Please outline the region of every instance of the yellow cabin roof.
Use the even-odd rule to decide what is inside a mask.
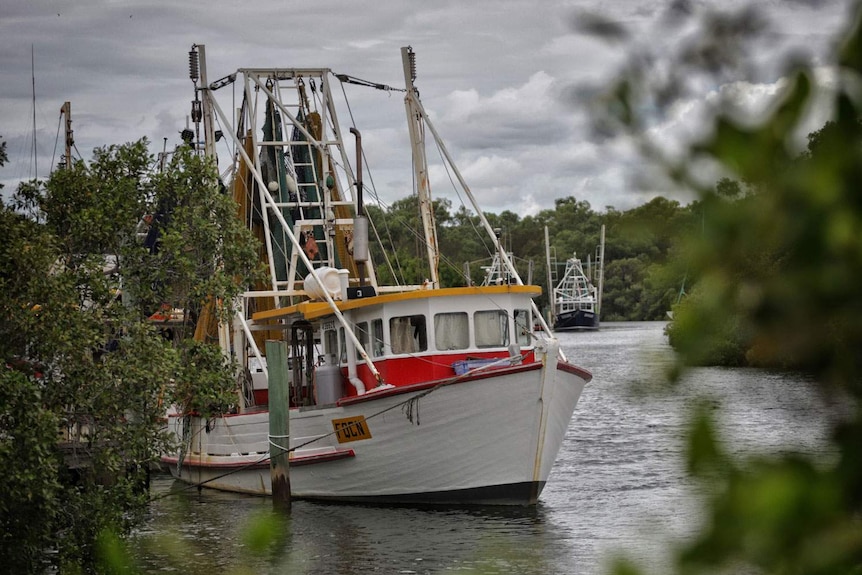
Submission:
[[[433,289],[434,290],[416,290],[403,292],[383,294],[371,297],[361,298],[346,301],[336,300],[336,306],[342,311],[401,301],[445,297],[470,296],[490,296],[502,294],[524,294],[530,297],[540,296],[542,292],[541,286],[531,285],[501,285],[499,286],[479,286]],[[287,307],[263,311],[253,314],[252,319],[256,322],[264,322],[277,320],[300,313],[306,320],[313,320],[331,314],[332,310],[326,301],[306,301]]]

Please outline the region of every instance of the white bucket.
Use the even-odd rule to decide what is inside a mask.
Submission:
[[[343,390],[344,382],[340,367],[336,365],[322,365],[315,368],[315,401],[317,405],[334,404],[343,396]]]
[[[314,300],[326,300],[324,293],[328,293],[332,299],[341,299],[341,282],[337,268],[327,267],[322,267],[316,269],[304,278],[304,290],[309,297]]]

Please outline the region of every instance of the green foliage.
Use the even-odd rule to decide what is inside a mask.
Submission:
[[[235,202],[219,187],[214,166],[189,152],[179,150],[165,173],[153,173],[145,140],[96,150],[89,166],[79,162],[43,181],[22,184],[9,205],[0,205],[0,287],[5,295],[0,304],[0,354],[6,368],[0,378],[0,462],[5,470],[0,484],[4,494],[0,508],[0,563],[32,572],[46,558],[63,572],[93,572],[97,568],[99,536],[104,533],[126,534],[146,502],[144,487],[150,466],[168,446],[162,418],[168,405],[174,402],[206,415],[225,412],[235,400],[235,371],[224,360],[218,347],[207,343],[185,343],[182,336],[192,333],[194,319],[206,300],[225,302],[217,311],[226,315],[235,296],[251,281],[256,270],[256,242],[238,221]],[[186,322],[171,333],[146,318],[155,306],[183,309]],[[142,245],[142,215],[159,212],[163,217],[157,221],[161,239],[151,250]]]
[[[151,161],[145,139],[131,144],[95,149],[93,160],[88,168],[82,161],[73,162],[71,169],[55,171],[45,186],[44,193],[28,198],[36,203],[54,237],[63,242],[59,247],[69,258],[89,254],[119,254],[122,246],[134,239],[135,226],[146,211],[151,194],[147,177]]]
[[[513,254],[516,267],[523,280],[527,281],[532,261],[532,282],[544,286],[547,276],[543,226],[548,225],[552,250],[560,266],[572,255],[595,262],[602,223],[607,226],[605,259],[606,263],[602,317],[606,320],[663,320],[676,298],[684,273],[676,269],[669,271],[664,267],[674,252],[679,250],[680,237],[699,220],[698,212],[690,206],[682,206],[677,202],[658,197],[644,205],[625,212],[619,212],[610,207],[604,215],[594,211],[588,202],[568,197],[555,200],[555,207],[523,218],[511,211],[485,214],[491,228],[500,230],[502,244]],[[384,283],[422,283],[429,275],[416,198],[405,198],[394,203],[386,210],[369,205],[367,211],[385,245],[389,246],[385,252],[372,245],[378,280]],[[469,267],[469,278],[474,283],[480,283],[485,275],[482,267],[490,264],[494,248],[477,216],[462,206],[451,215],[448,202],[436,202],[435,206],[438,225],[438,242],[441,251],[440,276],[443,287],[466,285],[465,264]],[[548,305],[546,293],[539,304]]]
[[[703,234],[695,240],[690,264],[695,273],[709,280],[700,284],[708,293],[679,307],[680,324],[672,326],[672,340],[684,351],[684,339],[697,339],[696,332],[686,330],[695,323],[687,314],[698,315],[705,304],[714,314],[720,309],[743,329],[734,343],[741,353],[731,362],[786,367],[816,367],[850,359],[855,364],[862,362],[859,350],[847,348],[846,338],[861,335],[852,325],[858,314],[853,284],[861,258],[858,242],[858,203],[851,183],[860,175],[851,141],[860,141],[856,112],[843,117],[848,129],[841,135],[841,147],[828,144],[838,130],[834,123],[810,138],[808,153],[800,156],[771,140],[795,126],[786,117],[799,121],[799,110],[806,105],[805,95],[809,89],[805,73],[799,72],[782,105],[758,133],[774,134],[761,146],[767,148],[765,162],[784,169],[764,171],[753,165],[740,165],[731,149],[737,130],[727,118],[718,120],[726,126],[718,132],[719,143],[700,146],[729,166],[737,166],[739,178],[751,182],[754,192],[731,201],[710,192],[703,195],[704,217]],[[835,102],[839,115],[846,103],[841,95]],[[756,332],[746,326],[753,321],[759,323]],[[754,143],[767,137],[756,136]]]
[[[700,229],[693,229],[680,256],[697,285],[676,307],[670,338],[684,364],[722,363],[777,366],[809,373],[848,409],[831,420],[833,460],[790,453],[767,454],[746,458],[731,457],[722,447],[709,407],[694,411],[688,433],[687,470],[703,489],[705,512],[704,527],[675,552],[674,573],[783,573],[837,574],[862,573],[862,426],[862,290],[862,202],[857,187],[862,178],[862,101],[856,88],[862,75],[862,30],[858,13],[834,61],[841,79],[829,93],[834,117],[824,128],[810,136],[808,150],[801,155],[791,146],[816,92],[813,70],[797,63],[787,69],[787,85],[773,109],[755,125],[739,121],[729,110],[718,113],[707,138],[691,147],[679,160],[670,160],[643,139],[643,148],[676,179],[699,193]],[[649,67],[637,67],[611,91],[610,113],[626,131],[637,136],[647,121],[636,114],[648,102],[660,101],[648,83]],[[744,36],[750,29],[747,12],[725,17],[722,30],[703,28],[701,43],[722,46],[716,39],[734,29]],[[688,51],[666,65],[689,76],[728,70],[737,53],[705,71]],[[713,189],[700,185],[696,169],[707,161],[729,175]],[[620,561],[613,572],[630,574],[641,572],[634,563]]]
[[[231,315],[230,303],[259,272],[256,241],[237,216],[237,207],[231,196],[219,183],[215,167],[209,161],[186,148],[179,148],[163,172],[151,175],[149,185],[152,195],[149,207],[152,220],[146,231],[159,240],[155,249],[147,249],[138,242],[131,244],[124,250],[121,265],[125,291],[142,314],[148,315],[162,308],[184,310],[186,321],[181,330],[185,336],[192,326],[189,320],[198,316],[206,302],[211,299],[224,303],[217,310],[224,320]]]
[[[846,445],[842,455],[858,459],[825,468],[806,457],[790,453],[781,457],[760,456],[737,462],[723,452],[715,433],[710,407],[695,411],[689,434],[688,456],[690,473],[702,486],[706,495],[705,503],[711,518],[701,532],[681,549],[676,558],[678,573],[733,572],[754,568],[763,573],[807,573],[840,574],[858,573],[862,567],[862,531],[852,510],[858,508],[859,447]],[[852,470],[844,466],[851,462]]]
[[[124,544],[122,539],[114,532],[110,530],[105,530],[100,532],[97,538],[98,560],[98,572],[108,575],[119,574],[133,575],[139,572],[134,566],[135,561],[128,549]]]
[[[231,369],[225,369],[225,359],[219,347],[206,343],[188,339],[182,341],[178,349],[180,360],[179,365],[173,376],[174,380],[168,396],[183,412],[194,412],[206,417],[227,413],[237,402],[237,383],[234,375],[237,371],[235,366]]]
[[[242,534],[244,544],[252,554],[259,556],[269,551],[280,542],[287,528],[287,522],[284,514],[276,510],[270,510],[253,516],[246,526]]]
[[[673,322],[666,329],[670,345],[685,357],[688,365],[705,365],[742,366],[747,365],[746,354],[751,344],[751,327],[744,319],[737,315],[728,313],[721,293],[724,286],[720,279],[707,276],[701,280],[696,289],[678,304],[673,306]],[[709,313],[710,321],[703,326],[704,313]],[[690,336],[694,332],[698,333],[696,337]]]
[[[35,572],[40,564],[44,563],[42,549],[25,543],[48,540],[51,536],[55,519],[62,510],[58,498],[61,488],[57,475],[58,455],[53,447],[56,441],[59,422],[56,414],[45,408],[42,401],[42,384],[35,377],[7,368],[0,371],[0,465],[4,471],[0,476],[0,490],[4,495],[0,500],[0,555],[3,559],[5,568],[12,572]]]

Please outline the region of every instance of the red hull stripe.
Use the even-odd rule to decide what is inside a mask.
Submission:
[[[584,369],[574,365],[566,363],[558,363],[558,369],[575,375],[583,379],[584,379],[585,383],[589,383],[592,379],[592,374],[588,371]]]
[[[461,384],[491,378],[497,378],[502,376],[541,369],[542,363],[536,362],[531,364],[500,368],[491,368],[468,375],[458,376],[432,381],[398,386],[378,391],[370,390],[361,396],[344,397],[336,403],[340,406],[350,405],[396,395],[424,390],[439,386]]]
[[[351,405],[358,403],[377,400],[386,397],[425,390],[442,385],[453,385],[539,369],[543,366],[540,362],[536,362],[512,367],[503,367],[484,370],[468,375],[458,376],[432,381],[399,386],[378,391],[372,390],[361,396],[353,396],[342,398],[336,404],[340,406]],[[574,374],[588,382],[592,380],[592,374],[581,368],[571,364],[560,362],[557,368],[568,373]],[[234,417],[248,414],[226,414],[221,417]],[[266,409],[261,409],[261,412],[266,412]],[[172,458],[175,464],[177,458]]]
[[[309,456],[291,457],[289,462],[289,466],[293,467],[327,462],[356,457],[355,456],[355,452],[351,449],[347,450],[338,450],[334,452],[327,453]]]
[[[187,459],[183,461],[182,466],[188,468],[207,468],[230,469],[261,469],[270,467],[269,457],[253,463],[233,462],[226,463],[214,462],[204,462]],[[291,457],[289,463],[290,467],[315,464],[328,462],[355,457],[355,452],[351,449],[312,455],[300,456]],[[168,465],[177,465],[178,457],[162,456],[161,462]]]
[[[187,468],[206,468],[229,469],[261,469],[270,467],[269,458],[267,457],[259,461],[242,463],[240,462],[206,462],[184,459],[182,463],[182,467]],[[179,458],[170,456],[161,456],[161,462],[167,465],[176,466]]]

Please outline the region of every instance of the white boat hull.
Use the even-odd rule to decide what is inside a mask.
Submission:
[[[290,411],[290,485],[293,498],[366,502],[411,503],[534,504],[545,485],[583,387],[591,375],[566,363],[547,367],[541,363],[506,368],[430,384],[388,389],[341,401],[338,405]],[[211,419],[171,417],[169,425],[180,441],[186,426],[184,455],[162,458],[178,480],[229,491],[263,495],[271,494],[267,411]],[[363,416],[371,438],[340,442],[334,431],[333,420]]]

